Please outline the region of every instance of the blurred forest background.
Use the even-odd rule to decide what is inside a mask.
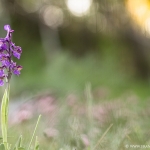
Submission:
[[[21,46],[23,50],[22,58],[18,61],[23,67],[20,78],[14,76],[12,83],[12,92],[14,95],[28,92],[30,93],[46,89],[51,89],[58,92],[60,94],[68,93],[73,91],[78,92],[83,91],[87,82],[91,83],[93,88],[105,87],[108,88],[116,94],[123,90],[129,89],[136,89],[140,93],[147,95],[149,92],[150,66],[150,9],[149,11],[150,4],[149,0],[95,0],[54,0],[0,0],[0,31],[1,37],[6,35],[4,30],[3,32],[3,24],[10,24],[15,31],[13,37],[16,44]]]
[[[23,51],[21,58],[17,63],[23,66],[20,77],[13,76],[11,82],[11,99],[20,101],[10,101],[9,135],[18,135],[22,134],[27,144],[32,133],[28,132],[35,128],[33,126],[38,114],[42,114],[42,120],[37,132],[42,149],[58,150],[94,150],[99,149],[99,145],[102,145],[101,149],[106,150],[115,149],[122,150],[126,149],[124,144],[136,144],[141,145],[150,143],[150,132],[149,127],[150,109],[150,42],[150,0],[0,0],[0,37],[5,37],[6,33],[3,29],[4,24],[10,24],[15,31],[13,34],[13,40],[15,44],[21,46]],[[18,139],[9,137],[13,144]],[[2,96],[4,88],[0,92]]]

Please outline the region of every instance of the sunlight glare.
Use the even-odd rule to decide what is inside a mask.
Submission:
[[[128,10],[130,14],[132,19],[138,24],[138,27],[139,25],[141,29],[145,34],[145,32],[150,35],[150,5],[149,0],[127,0],[127,10]]]

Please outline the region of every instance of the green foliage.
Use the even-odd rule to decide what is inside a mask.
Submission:
[[[63,100],[63,103],[58,103],[58,109],[55,115],[56,122],[54,121],[48,116],[50,124],[46,125],[47,118],[42,117],[41,125],[38,131],[43,133],[43,130],[49,126],[52,126],[58,130],[59,134],[56,136],[40,136],[40,148],[44,150],[100,150],[112,150],[116,149],[121,150],[126,150],[125,145],[144,145],[149,144],[149,129],[150,123],[149,119],[150,115],[149,110],[149,101],[140,101],[139,97],[133,93],[126,95],[124,93],[116,99],[99,99],[99,102],[95,101],[96,98],[89,84],[87,84],[84,95],[82,94],[71,107],[65,97]],[[19,138],[16,144],[18,148],[27,150],[29,144],[28,139],[34,135],[28,132],[34,124],[33,120],[21,125],[17,125],[13,127],[13,131],[11,128],[11,134],[14,135],[19,134],[18,129],[21,129],[23,135],[27,140],[22,141],[22,137]],[[35,142],[30,148],[34,150],[39,150],[39,143],[36,136]],[[14,144],[13,139],[10,139],[13,146]],[[142,103],[146,104],[141,106]],[[54,123],[55,125],[50,125]]]
[[[2,99],[1,108],[1,122],[2,138],[3,141],[0,146],[0,150],[11,150],[11,144],[8,143],[8,124],[7,126],[8,122],[8,111],[9,101],[9,97],[10,85],[8,84],[7,88],[6,88]],[[30,150],[31,145],[34,137],[35,135],[36,130],[41,117],[41,114],[38,119],[30,141],[28,148],[23,147],[22,144],[22,135],[21,135],[16,143],[14,149],[12,150]],[[39,150],[39,144],[37,138],[37,136],[35,142],[34,150]]]
[[[62,55],[64,54],[55,56],[49,60],[49,63],[43,68],[43,72],[35,73],[34,77],[30,76],[23,76],[23,79],[19,78],[18,87],[17,92],[28,89],[34,90],[35,89],[41,90],[47,88],[53,88],[61,98],[57,100],[59,111],[55,119],[57,120],[56,127],[59,133],[56,137],[40,137],[40,146],[44,150],[88,150],[99,149],[104,150],[125,149],[125,144],[133,144],[131,143],[142,144],[149,143],[149,132],[148,134],[150,124],[149,119],[149,102],[145,100],[149,95],[149,88],[142,82],[131,81],[129,77],[119,70],[119,65],[117,60],[114,61],[115,58],[107,59],[103,59],[103,61],[99,61],[99,57],[94,56],[88,56],[83,59],[76,59],[68,55]],[[13,146],[7,145],[9,150],[15,150],[28,150],[30,149],[39,150],[39,142],[36,136],[34,145],[33,142],[37,125],[36,126],[32,134],[28,132],[31,129],[34,122],[33,121],[23,124],[22,126],[16,125],[13,130],[8,131],[9,135],[20,135],[18,129],[21,129],[24,138],[24,142],[21,135],[17,142],[13,139],[10,138],[9,142]],[[87,81],[90,82],[94,90],[98,87],[108,87],[112,93],[116,91],[117,95],[114,99],[113,93],[104,98],[96,97],[89,84],[86,87],[84,95],[83,90]],[[1,116],[3,113],[3,121],[4,125],[2,126],[4,129],[3,133],[5,136],[8,132],[5,131],[7,122],[6,122],[8,113],[7,110],[8,105],[6,105],[8,100],[6,100],[8,93],[6,90],[3,99],[4,103],[2,103],[3,106]],[[60,93],[69,93],[73,91],[80,97],[72,107],[68,106],[67,98],[62,98]],[[82,139],[83,133],[87,136],[90,144],[86,146]],[[44,123],[48,121],[43,120],[38,132],[43,132],[44,128],[48,128]],[[93,117],[93,113],[98,113],[100,120],[98,120]],[[0,146],[0,150],[5,148],[3,143]],[[100,107],[100,110],[95,109],[96,105]],[[0,140],[4,140],[1,137]]]
[[[64,53],[60,53],[50,56],[46,56],[49,58],[46,63],[42,68],[38,65],[35,66],[31,63],[23,65],[27,68],[32,66],[32,69],[32,70],[24,72],[20,78],[13,77],[12,83],[11,85],[12,89],[11,90],[11,94],[16,95],[20,95],[23,93],[33,94],[39,92],[49,89],[54,91],[59,95],[63,96],[73,91],[80,94],[84,89],[86,83],[90,82],[93,88],[97,88],[104,87],[110,89],[110,98],[115,97],[121,94],[126,90],[134,90],[138,96],[147,97],[149,96],[149,82],[145,82],[134,77],[128,72],[125,69],[122,65],[120,56],[113,54],[108,57],[110,50],[111,52],[110,46],[105,52],[105,48],[102,57],[97,54],[88,55],[84,57],[80,58],[76,58],[69,54]],[[113,49],[114,53],[115,53],[115,46]],[[16,85],[17,82],[17,87]]]

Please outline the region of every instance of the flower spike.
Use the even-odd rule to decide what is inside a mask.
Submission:
[[[0,69],[0,86],[3,86],[4,84],[4,80],[5,78],[8,83],[10,79],[13,72],[16,75],[20,75],[20,71],[22,70],[22,66],[18,65],[14,62],[13,62],[12,58],[13,56],[17,58],[17,59],[21,59],[20,58],[22,51],[21,47],[19,46],[15,46],[15,43],[12,42],[12,33],[15,31],[11,29],[10,25],[5,25],[3,29],[7,31],[6,37],[4,38],[0,38],[0,64],[1,62]]]

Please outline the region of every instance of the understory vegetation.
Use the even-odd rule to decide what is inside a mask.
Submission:
[[[81,60],[77,60],[67,55],[58,55],[51,59],[51,64],[44,68],[42,73],[36,74],[33,79],[24,77],[18,79],[18,91],[22,93],[18,96],[17,100],[22,100],[12,112],[9,121],[9,139],[10,143],[15,143],[19,135],[22,134],[24,143],[28,144],[29,138],[33,135],[30,131],[34,128],[38,115],[41,114],[42,118],[39,124],[37,132],[40,149],[47,150],[92,150],[112,150],[116,149],[121,150],[127,149],[132,149],[132,147],[126,147],[132,145],[141,145],[148,146],[149,142],[149,127],[150,123],[149,118],[149,104],[150,100],[149,93],[149,85],[144,82],[140,82],[139,80],[133,79],[131,75],[124,75],[124,72],[117,69],[119,67],[118,62],[110,66],[111,63],[106,60],[102,64],[95,56],[87,57]],[[21,92],[21,86],[27,86],[27,89],[32,89],[31,91]],[[16,93],[12,91],[14,98]],[[25,80],[26,82],[21,83],[21,80]],[[35,89],[31,86],[36,84]],[[140,149],[140,147],[136,147],[136,149]]]

